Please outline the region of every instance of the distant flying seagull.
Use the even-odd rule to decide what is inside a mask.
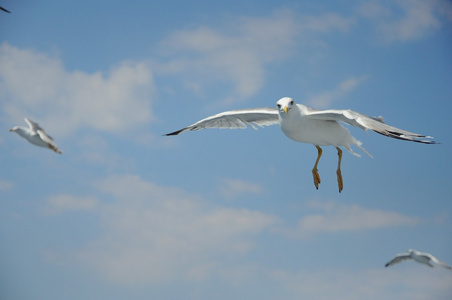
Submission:
[[[341,171],[341,165],[342,151],[340,145],[356,156],[361,156],[351,150],[351,145],[355,145],[368,155],[372,157],[362,146],[361,142],[356,139],[350,134],[349,130],[339,123],[342,122],[365,130],[369,129],[386,136],[398,139],[427,144],[435,144],[431,137],[402,130],[385,124],[382,117],[370,117],[351,110],[317,110],[301,104],[295,104],[293,98],[285,97],[277,101],[277,108],[257,108],[227,111],[208,117],[180,130],[165,135],[177,135],[187,131],[193,131],[208,128],[227,128],[231,129],[251,127],[257,129],[254,125],[261,127],[278,124],[285,135],[294,141],[313,144],[317,149],[318,155],[312,171],[314,183],[316,190],[321,181],[318,173],[317,166],[322,153],[320,146],[332,145],[336,147],[338,154],[337,178],[340,193],[343,188],[343,183]]]
[[[18,126],[13,127],[8,131],[15,132],[27,140],[31,143],[35,145],[51,149],[57,153],[61,154],[62,152],[57,146],[54,142],[52,138],[48,135],[46,133],[38,124],[26,118],[25,117],[24,121],[28,124],[29,128]]]
[[[4,8],[0,6],[0,10],[2,10],[8,13],[12,13],[8,10],[7,10]]]
[[[397,254],[395,258],[394,258],[385,265],[385,267],[387,267],[404,261],[413,259],[417,262],[425,264],[431,267],[434,267],[434,264],[441,266],[445,268],[450,269],[452,270],[452,267],[441,261],[432,255],[428,253],[423,253],[416,250],[410,249],[407,252],[403,253]]]

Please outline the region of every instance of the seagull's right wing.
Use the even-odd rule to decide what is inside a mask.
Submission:
[[[402,254],[397,254],[397,256],[392,259],[392,260],[387,263],[386,263],[385,267],[387,267],[394,264],[400,263],[407,260],[411,259],[410,255],[409,255],[405,253],[400,253]]]
[[[275,108],[254,108],[250,109],[234,110],[224,112],[208,117],[182,129],[164,135],[167,136],[174,135],[178,135],[186,131],[194,131],[209,128],[221,128],[236,129],[238,128],[243,129],[247,127],[247,125],[255,129],[257,129],[254,125],[261,126],[259,127],[274,125],[279,123],[279,119],[278,110]]]
[[[47,135],[45,131],[41,129],[39,129],[38,128],[37,133],[40,137],[48,146],[51,149],[55,152],[61,154],[62,152],[57,146],[53,140],[49,135]]]
[[[49,136],[46,132],[41,129],[39,129],[38,128],[37,133],[43,141],[49,144],[54,144],[53,138]]]

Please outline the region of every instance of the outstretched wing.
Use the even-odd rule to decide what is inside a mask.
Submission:
[[[438,265],[448,269],[451,269],[452,271],[452,267],[446,264],[445,262],[441,261],[432,255],[430,254],[424,254],[429,257],[431,261]]]
[[[397,254],[392,260],[387,263],[386,263],[385,267],[387,267],[394,264],[400,263],[407,260],[411,259],[410,255],[409,255],[405,253],[400,253],[402,254]]]
[[[235,129],[240,128],[242,129],[247,127],[247,125],[255,129],[257,129],[254,125],[261,126],[259,127],[274,125],[279,123],[278,109],[274,108],[255,108],[251,109],[247,109],[227,111],[211,116],[210,116],[180,130],[165,134],[167,136],[174,135],[178,135],[186,131],[192,131],[210,128],[222,128]]]
[[[25,118],[25,121],[28,125],[29,126],[32,133],[37,134],[41,137],[42,140],[48,143],[53,143],[53,138],[46,133],[42,127],[40,127],[38,123],[34,122],[29,119]]]
[[[38,131],[37,129],[37,133],[40,137],[47,145],[47,146],[55,152],[61,154],[62,152],[57,146],[51,137],[45,133],[42,129],[39,129]]]
[[[57,146],[54,141],[52,137],[45,132],[39,125],[39,124],[32,121],[26,118],[25,117],[25,122],[27,123],[30,128],[31,132],[35,134],[38,134],[42,141],[44,141],[48,146],[51,149],[57,153],[61,154],[62,152]]]
[[[433,137],[410,132],[388,125],[383,122],[383,118],[380,117],[376,118],[372,117],[350,110],[326,110],[320,111],[312,110],[305,116],[314,119],[340,121],[359,128],[366,130],[370,129],[380,134],[393,138],[410,141],[428,144],[435,144],[436,142],[428,139],[433,139]]]
[[[39,125],[38,123],[34,122],[27,118],[24,118],[25,121],[29,127],[31,132],[36,135],[38,130],[42,130],[43,132],[43,130]]]
[[[47,143],[52,144],[54,143],[53,138],[46,134],[42,129],[38,129],[37,132],[37,133],[43,141]]]
[[[0,6],[0,10],[4,11],[8,13],[12,13],[10,11]]]

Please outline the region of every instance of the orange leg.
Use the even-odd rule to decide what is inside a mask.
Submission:
[[[318,173],[317,166],[319,162],[320,158],[322,155],[322,149],[318,146],[316,144],[317,152],[318,150],[318,155],[314,166],[312,170],[313,178],[316,189],[318,189],[318,186],[320,182],[321,182],[320,177]]]
[[[343,181],[340,167],[341,165],[342,154],[342,150],[338,147],[336,147],[336,148],[338,152],[338,162],[337,173],[337,178],[339,191],[340,193],[343,189]]]

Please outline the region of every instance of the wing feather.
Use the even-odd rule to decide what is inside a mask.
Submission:
[[[434,137],[419,134],[407,131],[385,124],[382,117],[372,117],[350,110],[329,110],[319,111],[313,110],[308,112],[307,117],[315,119],[340,121],[365,130],[369,129],[383,135],[393,138],[428,144],[435,144],[435,141],[431,140]]]
[[[0,6],[0,10],[4,11],[8,13],[12,13],[10,11]]]
[[[43,129],[39,129],[38,128],[37,133],[43,141],[50,144],[54,144],[53,138],[51,137],[42,130]]]
[[[61,154],[62,152],[57,146],[51,137],[45,133],[42,129],[38,129],[40,130],[37,130],[37,133],[40,137],[48,146],[51,149],[57,153]]]
[[[411,259],[410,255],[409,255],[405,253],[401,253],[403,254],[399,254],[390,261],[387,263],[386,263],[385,267],[387,267],[394,264],[400,263],[407,260]]]
[[[38,134],[41,138],[44,141],[48,143],[53,143],[53,138],[46,133],[42,127],[40,127],[38,123],[34,122],[27,118],[24,118],[25,122],[27,123],[30,128],[31,132],[35,133],[33,134]]]
[[[58,153],[61,154],[62,152],[57,146],[54,141],[52,137],[45,132],[44,129],[39,126],[39,124],[34,122],[27,118],[25,118],[25,122],[27,123],[30,128],[31,133],[39,135],[40,139],[46,143],[49,148]]]
[[[430,254],[426,253],[428,254],[424,254],[429,257],[431,261],[432,261],[436,264],[445,268],[450,269],[452,270],[452,267],[448,265],[444,262],[438,259],[434,256]]]
[[[187,131],[193,131],[210,128],[218,128],[222,129],[226,128],[231,129],[243,129],[249,126],[255,129],[257,129],[256,125],[260,127],[274,125],[279,123],[279,118],[277,108],[255,108],[251,109],[233,110],[224,112],[211,116],[210,116],[182,129],[166,134],[166,136],[177,135]]]
[[[32,133],[36,134],[38,130],[42,130],[42,129],[39,125],[39,124],[34,122],[27,118],[24,118],[25,121],[29,127]]]

